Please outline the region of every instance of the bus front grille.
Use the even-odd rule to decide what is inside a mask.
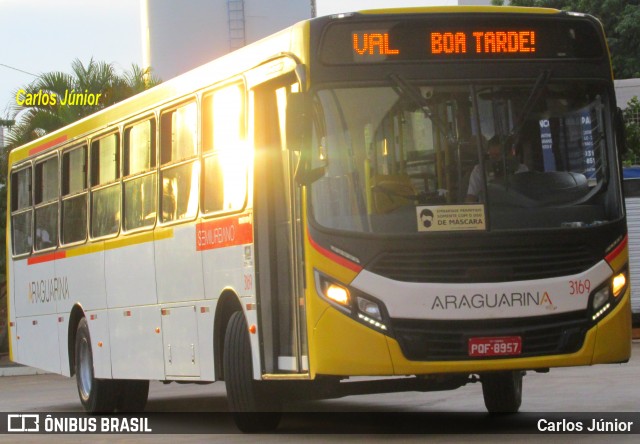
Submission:
[[[579,274],[594,266],[599,260],[586,247],[578,245],[545,245],[543,246],[526,246],[463,248],[442,248],[434,249],[428,248],[417,251],[393,251],[382,253],[366,268],[373,273],[395,280],[408,282],[451,283],[502,282],[542,279]]]
[[[439,321],[396,319],[392,320],[394,333],[406,358],[415,361],[438,361],[480,359],[485,358],[470,358],[468,349],[469,339],[474,338],[519,336],[522,341],[522,352],[516,357],[530,357],[546,355],[574,353],[582,347],[589,324],[585,311],[564,314],[529,318],[507,319],[496,319],[464,321]]]

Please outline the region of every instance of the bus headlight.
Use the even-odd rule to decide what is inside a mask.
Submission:
[[[592,299],[592,309],[594,312],[599,310],[609,299],[610,295],[610,291],[608,286],[606,286],[595,292]]]
[[[622,272],[617,275],[613,278],[612,283],[613,296],[617,298],[621,294],[622,294],[624,289],[625,289],[627,281],[625,272]]]
[[[600,318],[619,302],[620,297],[624,292],[626,290],[628,281],[627,276],[627,271],[625,270],[617,274],[607,283],[592,293],[590,306],[592,315],[592,321],[596,321]]]
[[[335,307],[350,317],[367,326],[389,334],[389,317],[385,310],[383,303],[375,300],[370,296],[359,291],[336,282],[328,276],[316,271],[315,276],[317,293],[324,299],[330,303]]]
[[[350,300],[349,291],[345,288],[334,283],[327,283],[325,290],[325,296],[329,299],[343,306],[350,306]]]
[[[379,329],[383,331],[387,331],[387,326],[382,322],[383,320],[382,312],[378,304],[362,297],[357,297],[358,315],[358,319],[362,322]]]
[[[382,316],[381,311],[379,307],[376,303],[361,297],[357,297],[358,308],[361,313],[372,318],[382,321]]]

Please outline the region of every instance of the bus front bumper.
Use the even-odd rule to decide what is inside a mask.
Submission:
[[[606,363],[619,363],[628,361],[631,353],[631,321],[630,292],[628,288],[620,303],[598,323],[587,330],[581,347],[573,353],[545,355],[519,358],[515,357],[495,359],[442,360],[420,361],[407,359],[398,341],[351,319],[332,307],[328,307],[316,324],[311,339],[311,375],[369,376],[417,375],[453,373],[471,373],[504,370],[532,370],[556,367],[582,366]]]

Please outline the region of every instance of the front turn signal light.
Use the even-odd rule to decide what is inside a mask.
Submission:
[[[329,299],[341,305],[345,306],[349,306],[350,302],[349,293],[347,289],[338,285],[331,283],[326,287],[325,292],[325,296]]]
[[[614,297],[618,297],[622,292],[626,286],[627,280],[625,273],[623,272],[624,273],[620,273],[613,278],[612,283],[612,289]]]

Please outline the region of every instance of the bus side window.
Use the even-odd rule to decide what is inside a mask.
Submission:
[[[117,134],[112,134],[91,143],[91,183],[92,187],[91,200],[91,237],[96,238],[115,234],[119,231],[120,219],[120,203],[121,197],[119,177],[120,179],[119,138]]]
[[[19,255],[31,253],[32,241],[32,218],[33,214],[32,203],[32,169],[31,166],[18,170],[11,174],[11,228],[13,251],[13,255]]]
[[[247,187],[246,182],[248,153],[243,152],[244,128],[244,92],[242,84],[234,84],[218,90],[203,98],[202,120],[203,136],[203,179],[202,208],[205,213],[227,212],[241,209],[245,202]]]
[[[58,157],[56,155],[36,164],[35,175],[35,194],[34,198],[35,208],[34,222],[35,230],[35,250],[38,251],[57,247],[58,225]]]
[[[63,153],[62,158],[62,176],[61,241],[62,244],[68,244],[86,240],[87,230],[87,153],[86,145]]]
[[[161,221],[165,222],[192,219],[197,215],[198,207],[198,197],[199,163],[197,157],[197,104],[193,102],[162,114],[161,119],[161,149],[160,153],[161,163],[160,183],[162,188],[161,211]]]
[[[151,119],[136,124],[131,127],[125,129],[124,156],[124,173],[125,179],[123,180],[124,194],[123,211],[124,209],[123,227],[124,231],[145,227],[149,227],[155,225],[157,195],[156,190],[157,174],[155,169],[156,165],[155,136],[155,120]]]

